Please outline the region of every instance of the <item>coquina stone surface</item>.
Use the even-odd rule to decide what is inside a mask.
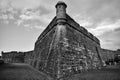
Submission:
[[[34,53],[34,67],[46,73],[56,79],[60,79],[71,75],[77,73],[88,70],[89,69],[96,69],[102,66],[102,61],[100,53],[100,49],[101,49],[99,40],[85,29],[85,28],[81,26],[76,22],[66,13],[66,9],[67,5],[63,2],[58,2],[56,6],[56,16],[51,22],[48,26],[39,37],[35,44]]]

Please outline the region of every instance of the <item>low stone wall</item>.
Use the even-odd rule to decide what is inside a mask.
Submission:
[[[2,52],[2,59],[3,59],[5,63],[24,63],[24,52],[10,51],[12,52]]]
[[[5,63],[26,63],[30,64],[31,62],[31,60],[33,56],[32,57],[33,51],[23,52],[12,51],[10,52],[2,52],[2,59],[3,59]]]
[[[34,62],[33,58],[34,56],[33,55],[34,51],[27,51],[29,52],[24,52],[24,63],[31,64],[29,65],[33,65],[33,60]]]

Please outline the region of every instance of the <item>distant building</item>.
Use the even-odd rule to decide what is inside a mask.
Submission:
[[[116,52],[116,55],[120,56],[120,50],[119,48]]]
[[[101,55],[102,59],[107,65],[111,65],[120,64],[120,50],[119,49],[117,50],[111,50],[105,49],[101,49]]]
[[[114,59],[115,55],[117,52],[113,50],[103,49],[101,49],[101,56],[104,61],[106,61],[110,59]]]
[[[114,61],[119,64],[120,64],[120,50],[119,48],[116,52],[115,56],[114,57]]]

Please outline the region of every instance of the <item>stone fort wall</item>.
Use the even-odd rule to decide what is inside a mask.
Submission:
[[[9,62],[14,63],[14,62],[27,63],[31,65],[35,68],[46,73],[47,74],[55,78],[55,79],[59,79],[70,75],[73,74],[88,70],[89,69],[97,69],[101,67],[103,65],[102,60],[107,60],[105,59],[109,57],[104,57],[110,54],[107,54],[111,52],[110,51],[103,49],[101,49],[100,42],[98,38],[97,38],[89,32],[85,28],[81,26],[75,21],[65,12],[66,4],[62,2],[61,2],[56,5],[57,12],[56,15],[49,25],[47,27],[41,34],[38,38],[35,44],[34,50],[26,52],[12,52],[2,53],[2,58],[3,58],[5,62]],[[113,57],[113,55],[109,55],[111,56]]]
[[[5,63],[26,63],[30,64],[30,62],[32,55],[33,51],[23,52],[12,51],[10,52],[2,52],[2,59],[3,59]]]
[[[15,63],[15,62],[19,63],[17,62],[22,63],[26,63],[31,65],[35,65],[31,63],[34,63],[34,57],[33,53],[34,55],[33,51],[23,52],[12,51],[10,52],[2,52],[2,56],[0,56],[0,58],[4,60],[5,63]],[[100,54],[103,61],[108,61],[110,59],[114,59],[116,55],[120,55],[120,50],[114,50],[102,49],[101,47],[100,51],[101,49]]]
[[[79,72],[90,69],[96,69],[102,66],[102,61],[100,53],[101,49],[99,40],[76,22],[68,15],[64,12],[61,11],[64,11],[65,11],[65,6],[67,6],[63,3],[59,3],[57,8],[57,13],[60,10],[60,13],[58,13],[57,14],[57,15],[51,22],[48,26],[39,37],[36,42],[35,44],[34,53],[34,67],[52,76],[53,77],[60,78],[66,76],[68,76],[77,72]],[[61,12],[63,14],[60,14]]]

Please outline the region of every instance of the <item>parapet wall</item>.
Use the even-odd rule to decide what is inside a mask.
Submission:
[[[88,30],[81,26],[76,22],[68,15],[67,16],[67,21],[68,19],[67,23],[72,26],[77,30],[81,32],[83,34],[88,37],[92,40],[96,42],[96,43],[100,45],[100,42],[98,38],[93,35],[89,32],[88,31]]]
[[[66,13],[67,23],[68,24],[72,26],[74,27],[72,28],[74,28],[89,38],[95,42],[99,45],[100,45],[100,43],[99,39],[89,32],[88,31],[88,30],[81,26],[76,22],[68,15]],[[42,32],[37,41],[39,41],[50,31],[51,31],[52,28],[56,26],[57,22],[57,20],[55,16],[54,18],[44,31]],[[36,45],[40,43],[35,43],[35,45]]]

